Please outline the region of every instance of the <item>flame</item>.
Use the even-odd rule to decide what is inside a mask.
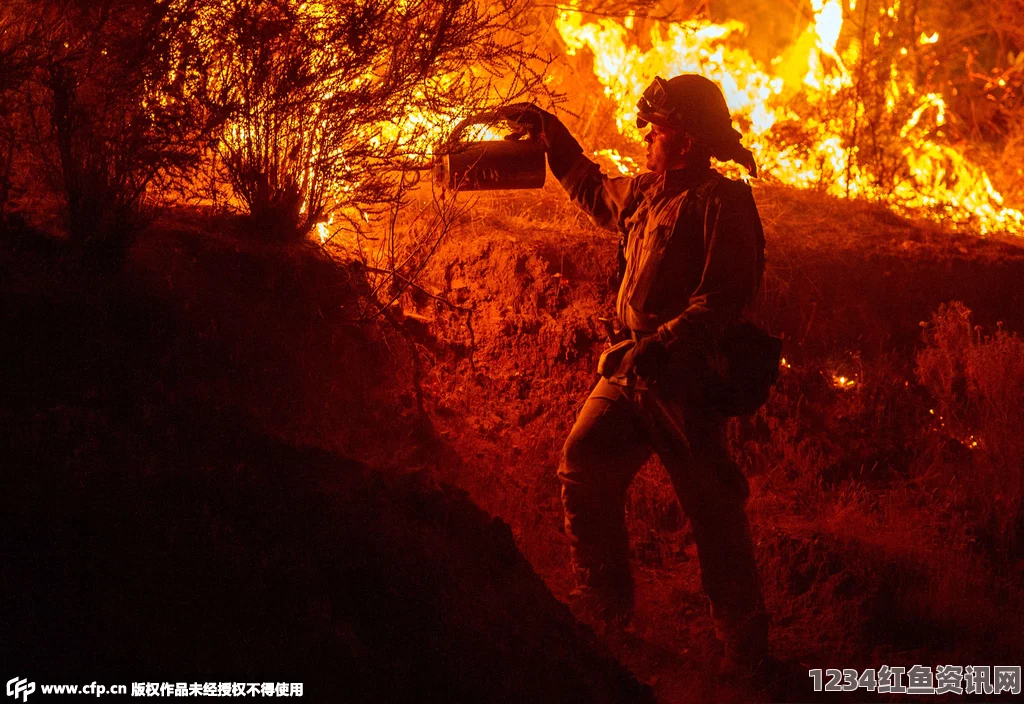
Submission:
[[[841,32],[843,20],[842,13],[842,7],[838,0],[812,0],[812,6],[815,15],[814,32],[817,38],[817,45],[819,49],[836,60],[841,61],[835,49]]]
[[[471,106],[461,106],[448,112],[411,108],[391,122],[384,123],[378,138],[396,145],[399,152],[407,154],[414,160],[427,163],[434,157],[436,148],[444,143],[457,125],[472,118],[476,109]],[[503,134],[496,126],[485,123],[468,124],[461,137],[462,141],[493,141],[503,139]],[[455,74],[448,74],[438,78],[434,90],[442,94],[450,90],[453,85],[466,77]],[[414,95],[415,102],[427,102],[425,93],[421,90]]]
[[[843,375],[833,375],[832,382],[834,387],[841,390],[847,390],[853,388],[857,383],[855,379],[847,377]]]
[[[607,161],[619,171],[619,173],[625,176],[634,176],[640,173],[640,167],[634,159],[628,156],[624,156],[614,149],[602,149],[594,152],[593,155],[600,161]]]
[[[588,48],[593,54],[593,70],[607,97],[616,104],[615,120],[619,132],[631,143],[641,143],[642,135],[635,125],[637,99],[656,74],[666,78],[685,73],[699,73],[719,83],[737,125],[767,178],[796,187],[821,189],[835,196],[873,199],[905,215],[921,216],[985,234],[996,230],[1024,236],[1024,214],[1006,205],[985,171],[945,138],[947,105],[940,94],[922,92],[901,67],[910,50],[904,46],[893,59],[883,91],[889,116],[909,115],[896,131],[903,145],[895,154],[902,160],[897,177],[880,173],[859,152],[853,138],[865,108],[850,96],[862,50],[854,40],[840,51],[844,6],[840,0],[812,0],[814,19],[788,50],[766,67],[741,46],[748,28],[733,19],[720,24],[704,20],[654,24],[641,46],[630,39],[633,19],[621,22],[605,17],[586,22],[582,13],[571,7],[560,11],[555,24],[570,56]],[[879,10],[892,23],[901,19],[898,1]],[[845,116],[824,109],[846,98]],[[937,43],[939,33],[920,34],[920,45]],[[877,47],[884,37],[877,31],[872,40]],[[622,173],[622,156],[611,157]]]

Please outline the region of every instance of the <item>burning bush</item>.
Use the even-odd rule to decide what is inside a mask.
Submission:
[[[201,101],[228,121],[211,160],[217,176],[264,233],[287,238],[303,237],[316,223],[338,217],[357,227],[382,204],[395,201],[409,180],[403,170],[420,165],[458,121],[495,97],[491,83],[495,76],[514,76],[501,81],[504,99],[512,99],[537,85],[542,73],[528,70],[533,53],[523,48],[524,6],[517,1],[487,5],[473,0],[413,0],[399,4],[367,0],[341,0],[325,4],[291,0],[225,0],[204,4],[194,29],[208,72],[196,89]]]
[[[317,223],[359,226],[377,207],[399,201],[404,188],[417,180],[410,168],[421,167],[458,121],[485,104],[515,99],[540,86],[545,64],[526,45],[527,17],[524,3],[469,0],[418,0],[397,4],[360,0],[317,3],[294,0],[102,0],[93,3],[76,0],[12,1],[2,15],[0,89],[5,95],[25,83],[17,109],[24,127],[0,146],[0,180],[9,169],[17,142],[32,162],[21,176],[26,183],[41,177],[57,200],[70,238],[90,250],[125,251],[146,198],[209,197],[247,213],[260,232],[279,238],[300,238]],[[0,119],[8,123],[13,104],[5,101]]]

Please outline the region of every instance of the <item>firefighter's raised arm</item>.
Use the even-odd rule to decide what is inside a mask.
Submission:
[[[625,229],[623,223],[636,206],[636,179],[623,177],[611,178],[603,174],[598,166],[584,155],[583,149],[560,120],[554,115],[532,104],[521,103],[501,108],[500,113],[514,129],[518,129],[541,141],[546,150],[549,168],[577,206],[587,213],[598,226],[608,230],[621,233]]]

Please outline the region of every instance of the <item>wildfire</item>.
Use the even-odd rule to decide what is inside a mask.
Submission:
[[[880,8],[880,29],[860,40],[844,35],[844,14],[856,5],[838,0],[811,0],[812,17],[792,45],[766,65],[743,47],[748,29],[738,21],[651,22],[643,40],[637,40],[637,18],[588,20],[572,7],[558,10],[555,25],[570,55],[586,49],[593,53],[593,72],[615,109],[615,122],[625,142],[640,145],[643,136],[635,125],[635,103],[655,75],[669,77],[683,73],[700,73],[719,83],[737,123],[767,179],[801,188],[816,188],[835,196],[872,199],[910,215],[923,216],[982,233],[1001,231],[1024,236],[1024,213],[1006,206],[987,173],[947,136],[948,107],[941,93],[921,89],[913,77],[916,53],[930,51],[940,35],[917,28],[883,62],[877,57],[892,48],[894,33],[883,28],[901,22],[899,0]],[[380,185],[366,169],[371,151],[377,169],[425,169],[455,127],[483,107],[481,101],[433,100],[438,95],[471,95],[467,87],[476,80],[473,66],[434,77],[381,120],[363,122],[331,106],[334,95],[356,98],[377,85],[384,70],[371,61],[361,72],[350,71],[323,40],[301,58],[331,79],[319,86],[322,92],[283,101],[284,90],[266,90],[234,47],[235,35],[224,31],[220,46],[197,34],[200,51],[211,56],[207,93],[233,96],[235,107],[219,141],[223,158],[247,161],[239,168],[241,175],[290,173],[280,188],[301,194],[303,214],[317,201],[317,233],[323,240],[330,214]],[[312,38],[326,31],[331,4],[293,0],[291,7]],[[640,169],[627,150],[602,149],[594,155],[622,174],[636,174]],[[473,125],[462,134],[466,140],[501,139],[501,131],[490,125]],[[218,27],[222,7],[212,2],[201,12],[195,27]],[[338,225],[366,219],[364,211],[339,212]],[[869,105],[860,93],[867,81],[879,99]],[[258,192],[264,185],[256,181],[249,189]],[[348,142],[334,138],[347,130]]]
[[[869,198],[909,215],[923,216],[982,233],[1001,231],[1024,236],[1024,213],[1006,206],[983,168],[974,163],[945,137],[947,105],[940,94],[920,90],[903,63],[913,47],[902,47],[891,60],[884,89],[884,108],[895,129],[886,136],[900,136],[888,169],[878,168],[858,144],[857,136],[865,130],[866,108],[853,89],[864,49],[856,40],[841,40],[844,7],[839,0],[811,0],[814,17],[794,44],[766,68],[741,46],[748,29],[736,20],[718,24],[703,20],[652,24],[645,50],[629,39],[634,18],[587,21],[575,8],[561,9],[555,24],[571,55],[587,47],[594,54],[593,69],[608,98],[615,102],[617,130],[630,142],[639,143],[643,137],[635,125],[635,103],[656,74],[666,78],[683,73],[701,73],[717,82],[765,177],[796,187],[822,189],[835,196]],[[892,24],[900,20],[899,0],[880,10]],[[938,33],[922,33],[913,45],[926,46],[939,41]],[[623,157],[606,153],[623,173],[636,173]],[[884,39],[879,31],[871,40],[876,47]]]

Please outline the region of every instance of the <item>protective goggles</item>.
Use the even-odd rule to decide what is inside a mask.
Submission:
[[[660,77],[656,76],[653,82],[644,92],[637,104],[637,127],[642,129],[652,122],[666,127],[671,117],[671,112],[668,106],[669,101],[666,86],[667,82]]]

